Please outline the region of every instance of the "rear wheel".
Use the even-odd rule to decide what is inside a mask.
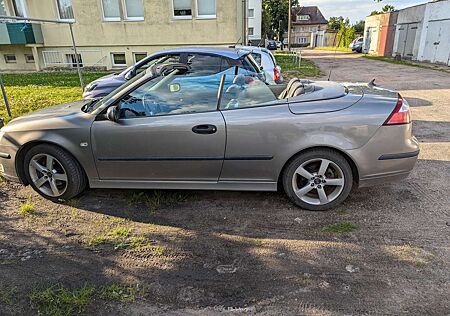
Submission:
[[[42,144],[34,147],[29,150],[25,156],[24,164],[24,168],[26,175],[28,181],[35,191],[44,197],[55,202],[68,200],[76,196],[82,192],[86,185],[86,180],[82,169],[78,162],[68,153],[59,147],[47,144]]]
[[[285,170],[283,177],[283,183],[284,189],[291,201],[302,208],[315,211],[326,210],[336,206],[341,203],[346,199],[352,188],[353,178],[351,167],[345,158],[340,154],[334,150],[322,149],[308,151],[302,154],[291,161]]]

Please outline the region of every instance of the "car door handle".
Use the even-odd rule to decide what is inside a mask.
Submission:
[[[214,125],[208,124],[204,124],[202,125],[198,125],[193,127],[192,130],[194,133],[201,134],[213,134],[217,132],[217,127]]]

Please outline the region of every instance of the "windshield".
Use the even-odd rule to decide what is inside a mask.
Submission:
[[[144,77],[145,73],[146,72],[142,72],[137,75],[128,81],[124,84],[115,89],[107,95],[101,99],[93,102],[86,108],[82,110],[87,113],[91,113],[107,102],[109,100],[118,92],[124,89],[138,80],[143,77]]]

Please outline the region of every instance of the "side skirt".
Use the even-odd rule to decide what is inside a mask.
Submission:
[[[122,180],[106,180],[90,179],[90,188],[100,188],[123,189],[166,189],[189,190],[218,190],[241,191],[277,191],[277,182],[260,182],[238,181],[221,181],[217,182],[199,181],[144,181]]]

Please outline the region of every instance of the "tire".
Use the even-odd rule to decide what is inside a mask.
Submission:
[[[26,177],[28,181],[35,191],[45,198],[54,202],[63,202],[75,197],[85,190],[87,180],[81,166],[74,158],[71,154],[59,147],[48,144],[42,144],[33,147],[26,153],[24,161],[24,169]]]
[[[305,152],[299,155],[289,162],[284,171],[282,180],[284,189],[288,197],[293,203],[302,208],[313,211],[322,211],[330,209],[342,203],[348,197],[353,185],[353,176],[351,168],[346,159],[339,153],[331,149],[316,149]]]

